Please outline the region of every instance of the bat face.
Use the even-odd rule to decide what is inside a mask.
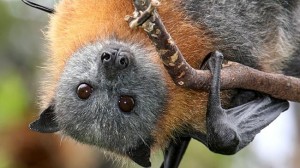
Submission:
[[[151,138],[150,134],[159,116],[162,112],[167,98],[167,90],[159,67],[151,61],[149,51],[145,50],[141,45],[124,43],[114,39],[107,39],[109,40],[89,44],[80,49],[71,56],[67,63],[60,79],[54,99],[55,103],[55,116],[60,129],[63,133],[81,142],[98,146],[107,149],[113,149],[117,152],[122,153],[134,148],[145,142],[149,143]]]

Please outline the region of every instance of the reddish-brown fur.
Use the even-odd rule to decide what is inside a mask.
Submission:
[[[42,107],[46,107],[53,97],[57,83],[67,61],[73,52],[86,44],[105,39],[113,36],[120,40],[139,43],[144,43],[149,48],[154,49],[150,42],[142,30],[133,30],[129,28],[128,23],[123,19],[127,15],[131,15],[134,10],[132,0],[63,0],[56,8],[57,13],[52,16],[48,33],[50,44],[51,59],[49,62],[48,70],[53,80],[46,82],[48,87],[45,87],[42,102]],[[190,125],[199,130],[204,131],[205,117],[207,97],[207,93],[203,92],[197,92],[180,88],[175,85],[165,70],[158,56],[154,56],[154,62],[160,65],[164,73],[170,95],[168,105],[164,113],[157,124],[157,128],[153,132],[158,147],[164,146],[166,141],[173,136],[174,131],[180,132],[181,128],[185,126]],[[185,17],[184,13],[177,7],[179,1],[165,0],[159,8],[159,12],[166,26],[185,57],[190,64],[195,67],[199,65],[207,54],[211,51],[212,47],[209,37],[205,37],[201,28],[188,21]]]

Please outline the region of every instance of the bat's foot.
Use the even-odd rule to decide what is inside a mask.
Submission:
[[[221,105],[220,96],[220,74],[222,66],[223,57],[222,53],[217,51],[212,54],[210,59],[208,63],[210,69],[212,73],[212,82],[209,97],[208,106],[208,110],[206,116],[207,135],[206,136],[206,144],[209,148],[212,151],[223,154],[234,154],[247,145],[252,141],[257,133],[258,133],[275,119],[279,114],[287,109],[289,105],[287,101],[283,100],[276,99],[268,96],[260,96],[250,101],[243,104],[238,103],[239,105],[229,109],[223,109]]]
[[[226,113],[226,110],[221,107],[220,96],[220,72],[222,67],[223,57],[222,53],[217,51],[212,54],[208,61],[208,67],[212,73],[212,81],[211,90],[209,98],[208,108],[207,115],[207,144],[210,150],[218,153],[227,154],[231,154],[236,152],[236,147],[239,146],[240,138],[237,133],[235,125],[232,124]]]

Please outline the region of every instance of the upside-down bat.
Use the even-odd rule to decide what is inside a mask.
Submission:
[[[144,167],[150,167],[150,150],[165,148],[171,140],[177,137],[191,137],[199,140],[215,152],[225,154],[231,154],[235,153],[250,143],[258,132],[270,123],[282,112],[288,108],[288,102],[250,91],[236,90],[220,92],[219,85],[219,78],[223,54],[228,59],[266,72],[281,73],[300,78],[300,1],[294,0],[252,0],[248,1],[240,0],[235,1],[229,0],[164,0],[158,10],[166,27],[183,54],[189,64],[196,68],[203,65],[209,52],[213,56],[208,62],[213,76],[211,89],[210,93],[181,88],[175,85],[164,68],[157,52],[143,31],[138,29],[131,30],[123,17],[130,14],[134,11],[133,0],[61,0],[55,8],[55,12],[51,17],[47,37],[49,41],[50,58],[46,67],[48,75],[42,89],[41,107],[43,111],[39,119],[30,125],[31,129],[41,132],[60,132],[75,139],[80,142],[96,146],[123,156],[127,156]],[[227,110],[221,107],[221,99],[223,105]],[[222,52],[212,52],[217,50]]]

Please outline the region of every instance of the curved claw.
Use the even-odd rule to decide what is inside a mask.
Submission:
[[[32,7],[43,11],[51,14],[55,13],[55,10],[51,8],[46,7],[35,3],[27,0],[22,0],[22,2],[23,2],[27,5]]]

